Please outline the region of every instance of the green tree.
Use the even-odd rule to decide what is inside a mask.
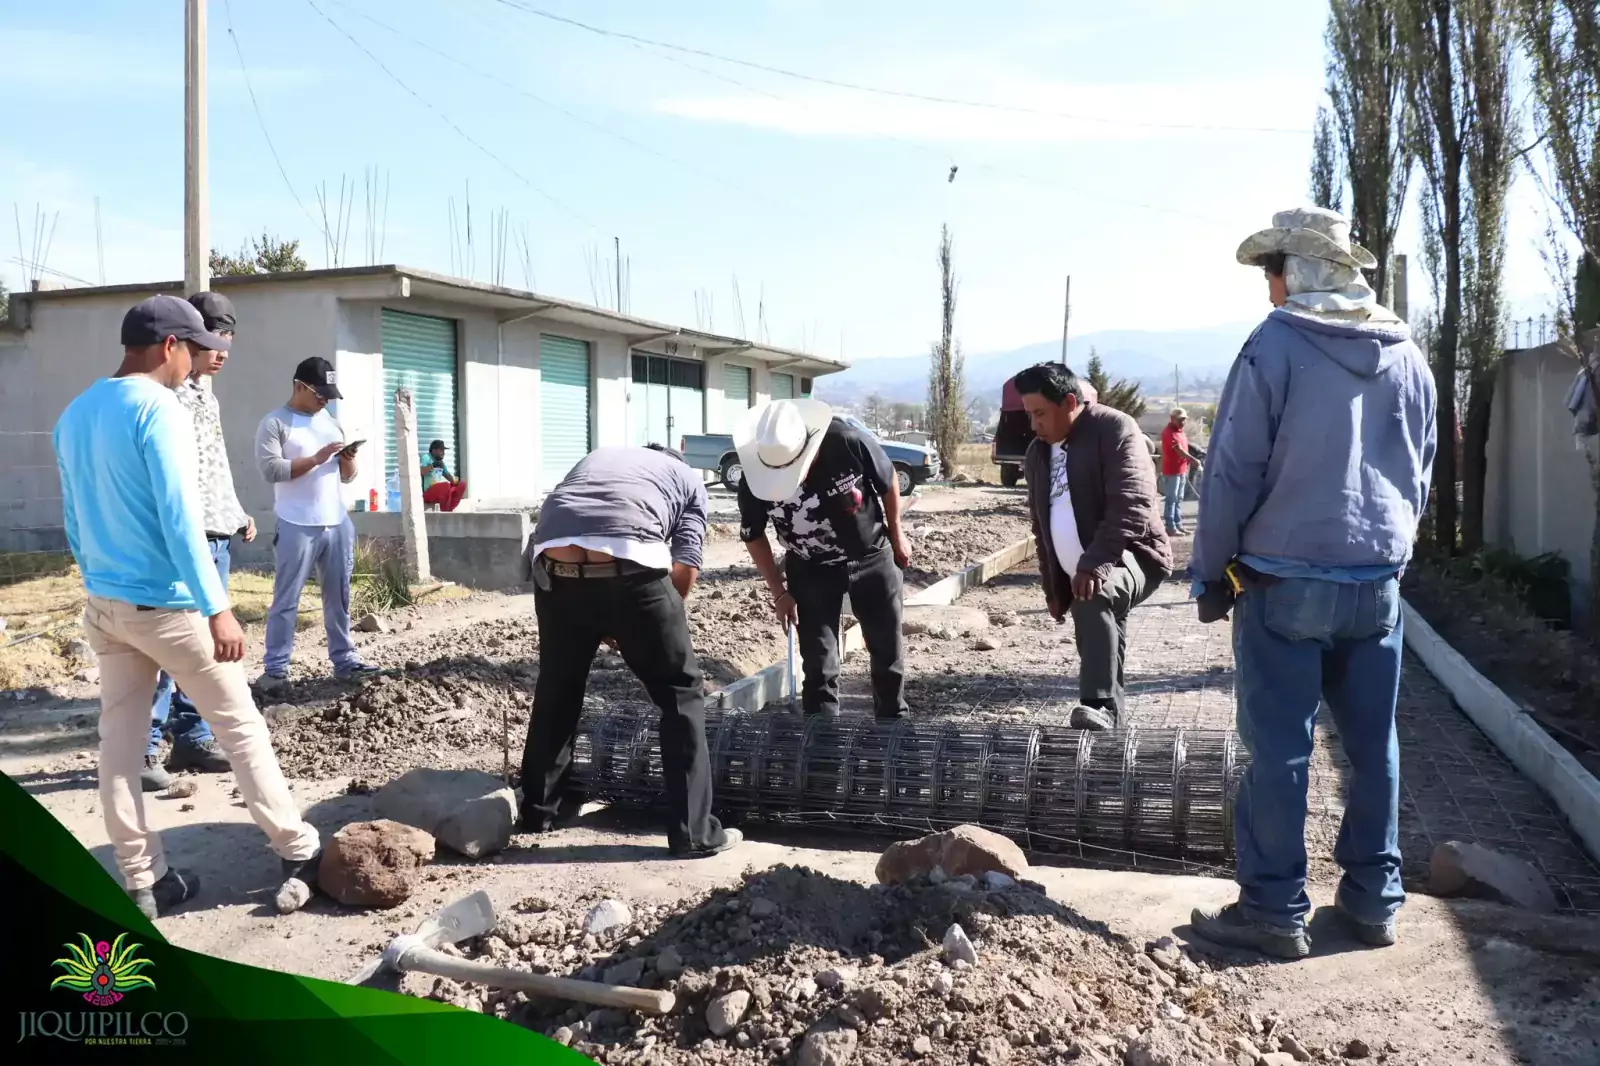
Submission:
[[[1327,109],[1319,106],[1316,119],[1310,179],[1310,191],[1312,202],[1317,206],[1338,212],[1342,210],[1342,176],[1339,144],[1331,115]]]
[[[0,324],[7,323],[9,316],[9,295],[3,281],[0,281]]]
[[[1099,403],[1122,411],[1135,419],[1141,418],[1148,407],[1137,383],[1120,379],[1113,382],[1106,372],[1102,362],[1095,349],[1091,348],[1086,378],[1096,391]]]
[[[237,256],[230,256],[214,248],[210,254],[210,268],[213,276],[237,276],[305,271],[308,267],[306,261],[298,254],[299,240],[279,240],[264,231],[259,239],[254,238],[242,245]]]
[[[953,336],[953,325],[956,306],[957,283],[953,270],[952,240],[947,226],[942,226],[938,255],[941,295],[941,339],[932,346],[929,385],[928,426],[944,472],[948,476],[956,472],[958,447],[967,440],[969,430],[965,398],[964,359],[959,342]]]

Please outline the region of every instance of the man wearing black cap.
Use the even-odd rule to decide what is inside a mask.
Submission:
[[[100,803],[119,872],[141,912],[153,919],[195,895],[199,882],[189,871],[167,866],[159,837],[146,822],[139,779],[158,674],[166,670],[199,707],[232,765],[244,804],[283,861],[286,880],[277,902],[280,910],[295,910],[308,899],[319,850],[319,833],[302,819],[272,751],[270,737],[240,664],[246,643],[206,543],[192,422],[172,393],[188,377],[196,349],[227,351],[231,341],[207,330],[199,310],[175,296],[156,296],[132,308],[122,323],[123,362],[115,376],[98,381],[68,405],[53,433],[63,500],[63,527],[86,588],[85,629],[101,670],[98,769]]]
[[[195,344],[191,372],[177,391],[178,398],[193,420],[204,526],[208,547],[225,590],[229,584],[231,536],[241,533],[246,543],[256,539],[255,523],[239,502],[233,482],[217,403],[210,381],[228,359],[229,352],[205,349]],[[145,791],[159,791],[172,783],[169,771],[187,769],[205,772],[225,772],[230,768],[226,757],[192,701],[177,687],[171,675],[161,672],[152,712],[152,726],[141,783]],[[206,290],[190,297],[189,302],[200,312],[207,332],[231,341],[234,335],[235,315],[231,300]],[[172,751],[164,767],[159,757],[163,732],[172,737]]]
[[[301,362],[295,372],[290,402],[265,416],[258,429],[255,445],[257,466],[275,491],[275,593],[267,623],[264,679],[272,683],[286,680],[303,587],[313,570],[318,570],[329,656],[336,676],[342,679],[376,672],[358,658],[350,632],[349,602],[355,534],[343,502],[340,486],[356,476],[355,444],[346,445],[342,428],[326,408],[330,401],[341,399],[334,367],[327,359],[312,357]]]

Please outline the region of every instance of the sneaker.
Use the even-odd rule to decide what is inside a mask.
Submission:
[[[147,754],[144,761],[144,767],[140,774],[141,791],[146,792],[155,792],[164,790],[172,784],[173,776],[163,766],[159,756]]]
[[[275,906],[280,914],[291,913],[298,910],[307,903],[318,885],[318,873],[322,852],[320,848],[315,854],[306,860],[280,860],[284,879],[275,897]]]
[[[190,770],[206,773],[221,773],[231,770],[231,764],[214,737],[208,737],[203,740],[193,743],[183,743],[175,744],[167,762],[168,769],[177,771]]]
[[[166,873],[150,887],[129,891],[130,896],[142,914],[149,919],[154,920],[164,913],[192,898],[198,891],[200,883],[198,877],[191,872],[169,867]]]
[[[380,668],[359,660],[355,660],[347,664],[343,668],[336,670],[335,675],[336,680],[344,681],[372,676],[381,672]]]
[[[1310,954],[1310,941],[1303,928],[1292,929],[1251,921],[1240,913],[1237,904],[1230,904],[1221,908],[1195,908],[1191,914],[1191,924],[1196,934],[1218,945],[1251,949],[1270,956],[1287,959],[1300,959]]]
[[[1335,910],[1352,936],[1364,945],[1375,947],[1385,947],[1392,946],[1397,942],[1396,923],[1392,916],[1380,923],[1369,922],[1355,916],[1336,900]]]
[[[269,692],[281,689],[288,685],[288,677],[286,672],[279,672],[268,670],[262,673],[252,684],[265,692]]]
[[[1114,712],[1106,709],[1091,707],[1082,704],[1075,706],[1071,713],[1070,728],[1097,732],[1110,730],[1116,728],[1116,716]]]
[[[706,858],[723,853],[735,847],[743,841],[742,830],[730,828],[723,828],[718,831],[716,842],[708,845],[689,845],[669,846],[671,857],[679,859],[695,859]]]

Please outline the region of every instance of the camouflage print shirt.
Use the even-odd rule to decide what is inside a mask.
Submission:
[[[247,525],[248,516],[236,496],[221,423],[219,406],[207,380],[190,378],[177,389],[177,398],[192,417],[194,426],[204,526],[209,537],[233,536]]]

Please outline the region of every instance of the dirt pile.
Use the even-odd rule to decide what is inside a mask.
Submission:
[[[802,868],[781,866],[747,877],[743,885],[671,907],[644,906],[598,937],[585,934],[585,917],[602,897],[593,896],[558,905],[528,899],[490,935],[462,946],[466,954],[532,970],[670,990],[676,995],[675,1013],[661,1019],[578,1007],[411,974],[403,989],[494,1014],[541,1031],[602,1063],[799,1063],[803,1066],[901,1063],[1130,1063],[1141,1066],[1252,1062],[1288,1035],[1239,1012],[1240,983],[1197,963],[1169,940],[1139,948],[1049,899],[1037,886],[1004,878],[918,879],[899,886],[861,886]],[[966,959],[955,924],[969,936],[978,962]]]

